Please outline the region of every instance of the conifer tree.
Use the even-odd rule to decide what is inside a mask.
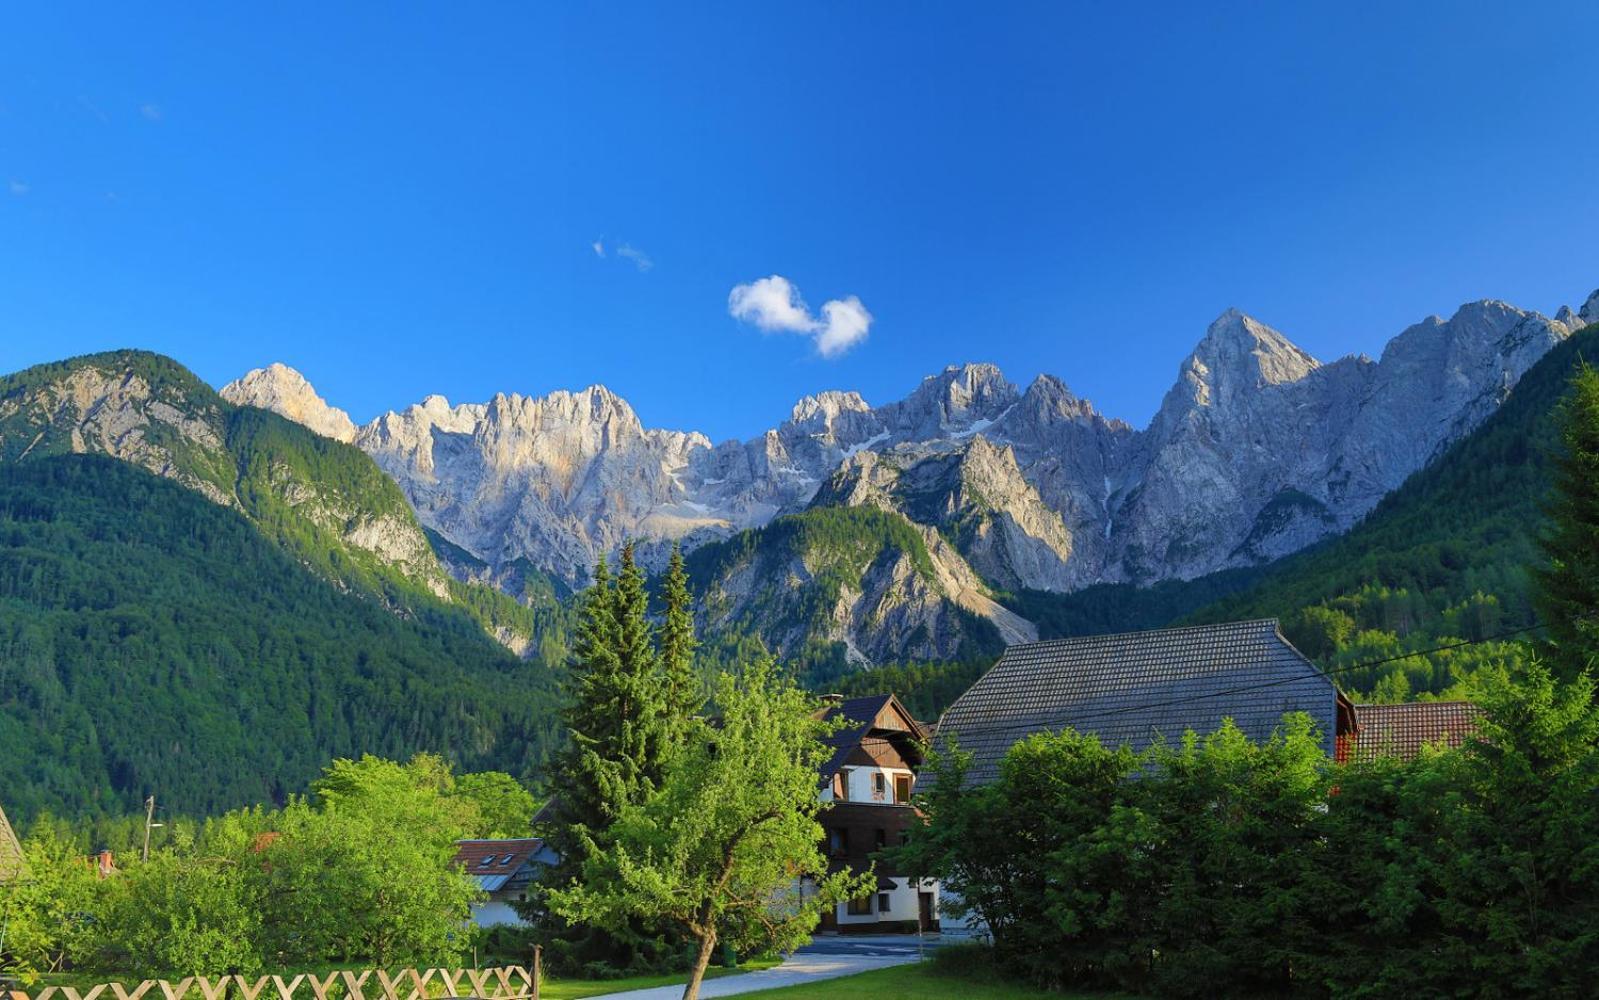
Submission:
[[[1554,647],[1549,655],[1561,676],[1570,678],[1599,665],[1599,372],[1584,363],[1572,378],[1569,395],[1560,408],[1564,453],[1557,459],[1554,494],[1549,505],[1551,526],[1541,542],[1550,564],[1537,574],[1537,605]]]
[[[665,610],[660,632],[660,655],[665,693],[667,716],[676,739],[686,732],[688,721],[701,711],[704,701],[694,663],[696,645],[691,598],[685,566],[680,546],[674,545],[662,587]]]
[[[594,583],[582,596],[580,621],[569,666],[569,702],[564,714],[569,742],[552,766],[552,804],[539,827],[561,861],[543,874],[522,910],[524,917],[542,925],[553,934],[551,957],[570,968],[600,962],[619,968],[648,968],[658,963],[662,949],[673,950],[676,942],[660,939],[641,926],[600,930],[566,925],[545,909],[545,893],[580,879],[587,859],[609,847],[613,822],[628,808],[642,802],[658,785],[674,748],[667,717],[660,661],[650,620],[645,577],[630,543],[623,548],[617,574],[613,579],[603,558],[596,567]]]

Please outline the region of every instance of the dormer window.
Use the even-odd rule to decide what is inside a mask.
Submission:
[[[886,800],[887,796],[887,781],[886,777],[882,771],[874,771],[872,775],[872,797],[873,801],[881,802]]]

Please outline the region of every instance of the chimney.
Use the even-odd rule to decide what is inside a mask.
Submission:
[[[108,850],[101,850],[95,858],[98,877],[103,879],[111,876],[115,871],[112,852]]]

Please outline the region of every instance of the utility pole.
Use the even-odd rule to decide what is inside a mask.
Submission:
[[[152,828],[157,825],[153,820],[153,816],[155,809],[155,798],[153,794],[146,799],[146,814],[141,861],[147,862],[149,857],[150,837]]]

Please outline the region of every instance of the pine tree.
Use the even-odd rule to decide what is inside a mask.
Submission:
[[[641,802],[659,782],[672,747],[660,658],[655,645],[655,630],[648,617],[649,596],[645,574],[636,562],[634,544],[628,541],[624,546],[615,590],[616,654],[619,666],[619,679],[616,695],[616,712],[620,728],[619,754],[624,773],[615,797],[617,807]]]
[[[676,947],[676,942],[659,938],[641,926],[600,931],[566,924],[546,911],[545,893],[581,878],[587,859],[610,846],[612,826],[623,811],[644,801],[658,786],[674,748],[667,721],[662,673],[649,616],[645,576],[629,543],[623,549],[617,574],[613,580],[603,558],[596,567],[594,584],[581,596],[581,616],[569,669],[569,702],[564,714],[569,743],[551,767],[552,804],[540,830],[561,860],[545,873],[521,910],[524,917],[544,926],[551,936],[552,958],[570,968],[599,962],[617,968],[651,968]]]
[[[1554,646],[1550,655],[1560,675],[1569,679],[1599,664],[1599,372],[1584,363],[1572,378],[1570,392],[1560,409],[1564,454],[1557,459],[1554,494],[1549,505],[1551,526],[1541,542],[1550,564],[1537,574],[1537,607]]]
[[[687,730],[689,721],[702,709],[704,701],[694,663],[696,645],[691,596],[680,546],[674,545],[662,588],[665,607],[659,642],[667,715],[675,739],[680,739]]]

